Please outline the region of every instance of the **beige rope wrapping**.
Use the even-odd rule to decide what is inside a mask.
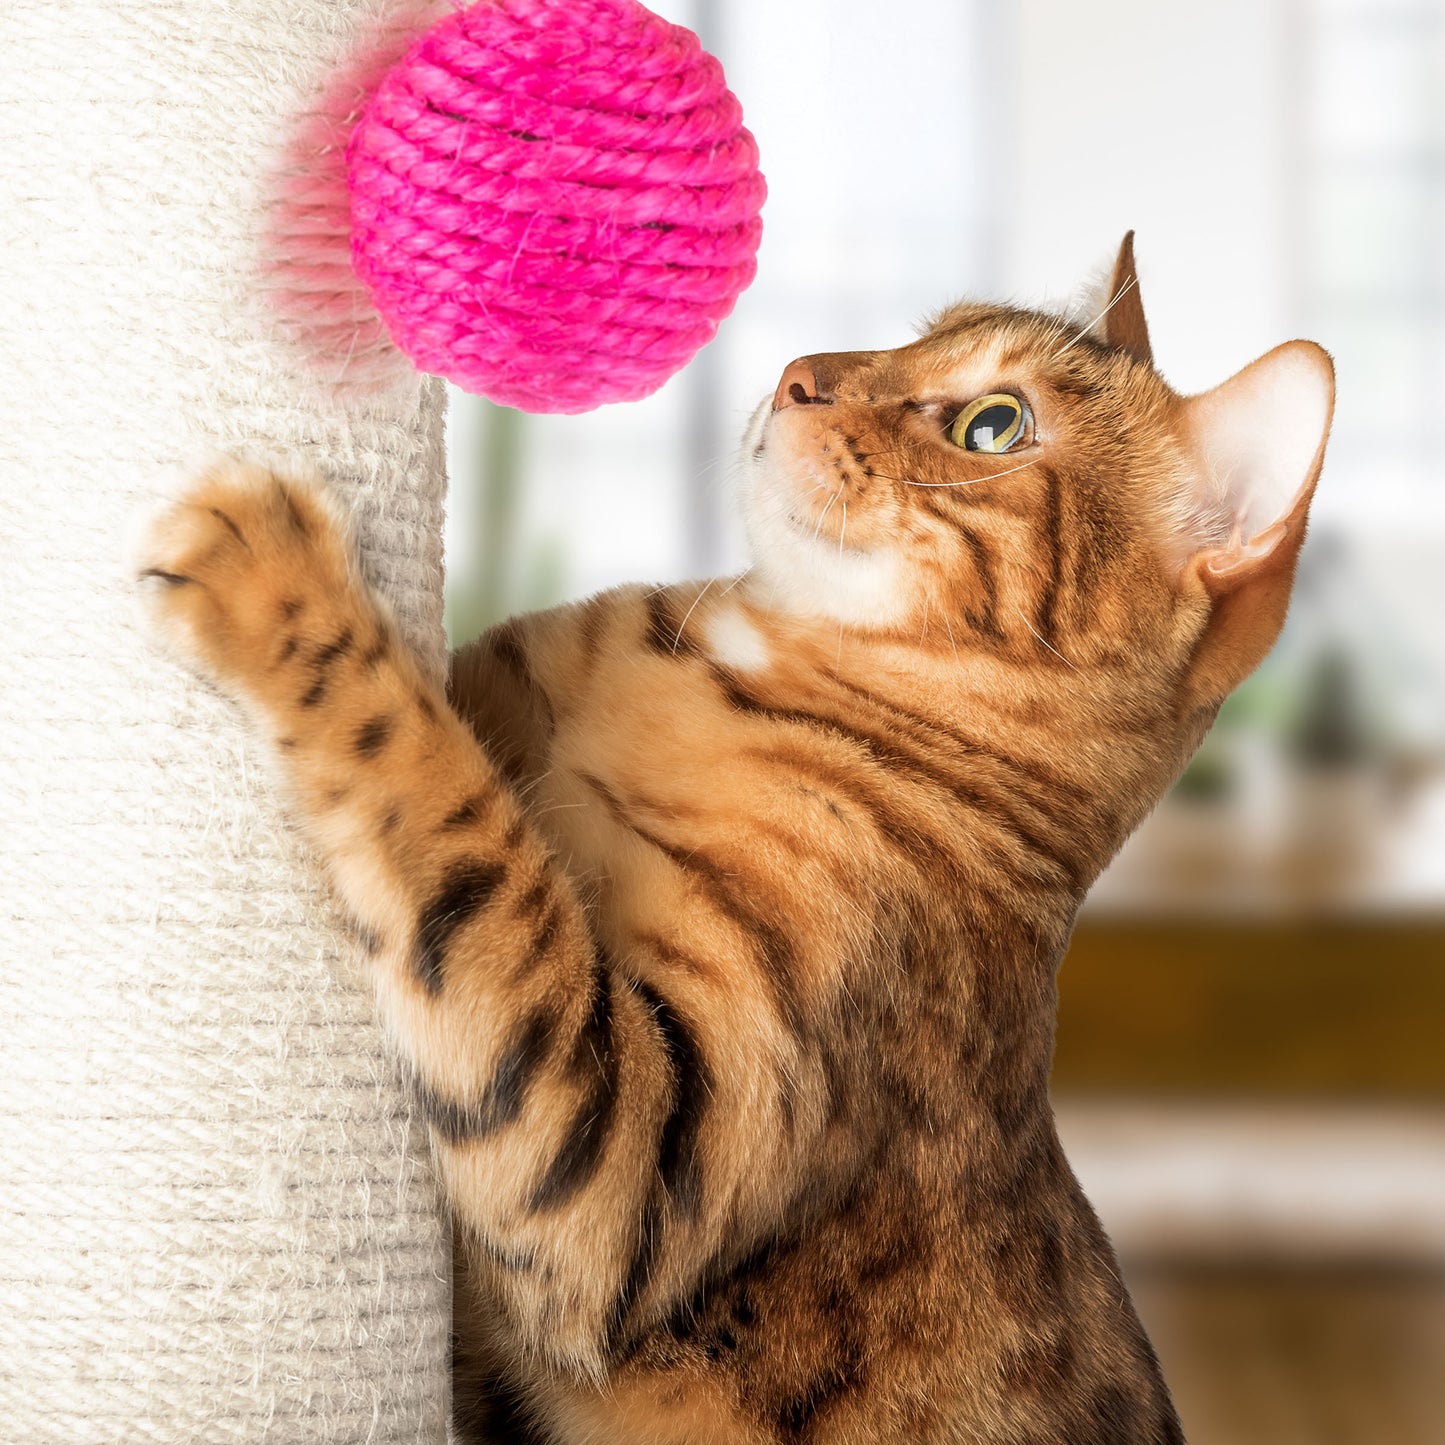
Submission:
[[[238,712],[151,651],[135,624],[124,547],[137,511],[175,481],[165,472],[197,452],[252,446],[300,457],[343,489],[358,511],[367,564],[425,657],[441,665],[442,393],[402,372],[347,405],[309,379],[257,322],[255,240],[263,229],[266,161],[286,122],[378,7],[374,0],[14,0],[0,8],[0,865],[0,1437],[9,1445],[147,1441],[439,1441],[445,1437],[448,1259],[424,1142],[384,1053],[361,968],[338,955],[336,920],[282,815]]]

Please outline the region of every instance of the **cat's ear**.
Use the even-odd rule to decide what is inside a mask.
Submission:
[[[1217,540],[1193,553],[1185,567],[1212,600],[1212,617],[1191,661],[1189,684],[1191,706],[1215,706],[1265,658],[1283,625],[1311,499],[1322,465],[1334,402],[1334,371],[1329,355],[1313,342],[1293,341],[1273,349],[1212,391],[1182,400],[1183,434],[1192,453],[1201,512],[1214,518]]]
[[[1147,365],[1153,365],[1152,349],[1140,293],[1134,254],[1134,233],[1131,229],[1123,238],[1114,265],[1107,295],[1102,303],[1101,312],[1091,329],[1106,345],[1126,351]]]

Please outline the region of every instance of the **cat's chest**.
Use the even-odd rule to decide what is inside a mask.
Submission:
[[[664,687],[640,668],[593,692],[586,704],[559,716],[539,780],[528,796],[531,813],[564,868],[573,876],[601,934],[619,940],[690,925],[723,895],[764,907],[803,927],[807,908],[799,898],[799,874],[819,870],[838,885],[864,856],[844,843],[850,824],[824,787],[784,746],[784,725],[740,714],[703,669],[679,667]]]
[[[692,850],[736,833],[757,815],[756,802],[738,789],[739,741],[707,689],[680,670],[667,687],[624,669],[602,681],[574,707],[559,711],[540,779],[528,797],[532,816],[564,866],[582,883],[587,897],[613,899],[621,885],[654,875],[672,849]]]

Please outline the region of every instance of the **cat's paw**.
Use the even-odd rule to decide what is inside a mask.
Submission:
[[[208,470],[183,496],[152,519],[135,559],[152,625],[167,645],[230,689],[264,694],[266,683],[319,632],[333,633],[346,624],[335,619],[356,607],[365,594],[356,576],[349,530],[341,510],[318,486],[280,477],[265,466],[226,461]]]

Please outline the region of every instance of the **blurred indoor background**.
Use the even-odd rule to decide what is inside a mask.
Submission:
[[[1279,341],[1302,334],[1325,343],[1338,363],[1338,415],[1291,621],[1274,655],[1230,703],[1192,768],[1095,890],[1064,968],[1056,1093],[1066,1144],[1119,1249],[1194,1445],[1435,1445],[1445,1442],[1445,445],[1445,0],[917,0],[887,7],[875,0],[652,0],[721,56],[759,142],[771,190],[758,278],[714,344],[651,400],[575,418],[524,416],[457,396],[453,413],[448,625],[459,642],[501,616],[638,578],[660,581],[742,567],[744,551],[729,488],[732,450],[747,414],[797,353],[900,345],[926,313],[963,294],[1063,305],[1133,228],[1158,365],[1179,390],[1204,390]]]

